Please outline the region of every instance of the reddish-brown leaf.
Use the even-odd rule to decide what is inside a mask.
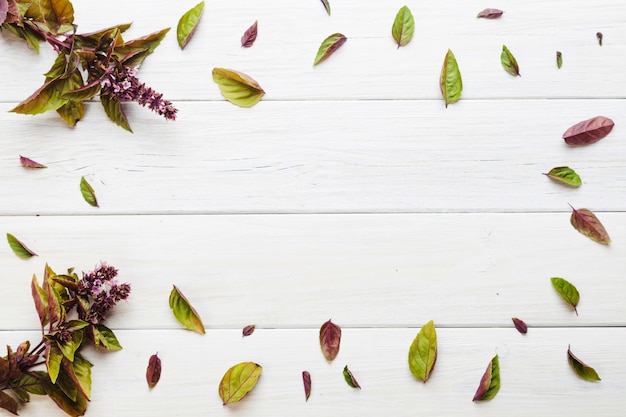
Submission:
[[[600,140],[609,134],[614,126],[614,122],[609,118],[602,116],[597,116],[590,119],[582,121],[568,128],[563,135],[563,138],[568,145],[586,145],[594,143]]]
[[[571,215],[570,222],[574,228],[584,235],[597,242],[603,244],[608,245],[611,241],[608,233],[600,221],[591,210],[585,208],[577,209],[574,208],[570,205],[573,211]]]
[[[149,362],[146,373],[146,377],[148,385],[150,389],[154,388],[160,380],[161,372],[161,361],[157,354],[155,354],[150,357]]]
[[[305,401],[308,401],[311,391],[311,377],[309,372],[307,371],[303,371],[302,374],[304,388],[305,394]]]
[[[252,325],[248,325],[243,328],[242,335],[244,337],[249,336],[253,334],[255,330],[255,326],[253,323]]]
[[[335,359],[338,353],[340,348],[341,334],[341,328],[329,320],[323,324],[320,329],[320,333],[319,337],[320,341],[320,345],[325,358],[330,362]]]
[[[501,17],[504,12],[502,10],[491,8],[487,8],[478,13],[477,18],[495,19]]]
[[[258,29],[258,20],[257,20],[246,30],[241,38],[241,46],[247,48],[251,47],[255,41],[257,37]]]
[[[513,317],[512,320],[516,329],[521,333],[524,334],[528,333],[527,332],[527,326],[524,321],[521,320],[521,319]]]
[[[18,404],[16,400],[7,394],[2,391],[0,391],[0,408],[4,409],[15,415],[18,415],[17,411],[18,409]]]
[[[35,161],[31,159],[20,155],[20,161],[23,167],[28,168],[47,168],[46,166]]]

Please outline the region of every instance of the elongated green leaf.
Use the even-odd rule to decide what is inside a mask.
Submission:
[[[440,89],[442,93],[446,107],[451,103],[458,101],[460,99],[463,87],[461,74],[455,57],[452,51],[448,48],[443,64],[440,79]]]
[[[132,130],[124,113],[122,106],[120,102],[112,99],[106,95],[100,95],[100,100],[105,112],[109,119],[124,129],[132,133]]]
[[[425,383],[429,378],[437,360],[437,337],[434,322],[431,320],[422,327],[410,346],[408,358],[409,369],[415,378]]]
[[[347,365],[343,368],[343,373],[344,379],[348,385],[354,388],[361,389],[361,387],[351,371],[349,369]]]
[[[177,28],[177,40],[181,49],[184,49],[194,34],[204,9],[204,1],[202,1],[185,13],[179,20]]]
[[[31,375],[22,373],[20,377],[11,381],[11,388],[19,388],[23,389],[29,393],[37,395],[46,395],[45,387],[42,381],[35,377]]]
[[[30,96],[12,109],[10,111],[15,113],[24,114],[32,114],[30,115],[40,114],[50,110],[56,110],[65,104],[68,101],[62,97],[64,91],[63,87],[66,81],[62,79],[53,79],[48,81]]]
[[[37,254],[26,246],[26,245],[11,234],[7,232],[7,240],[9,244],[15,255],[22,259],[28,259],[34,256],[37,256]]]
[[[519,71],[519,67],[515,57],[504,44],[502,50],[501,57],[501,61],[502,65],[507,72],[514,76],[521,76]]]
[[[474,396],[473,401],[484,401],[493,399],[499,391],[500,385],[500,372],[498,354],[491,361],[487,367],[482,377],[478,388]]]
[[[52,342],[47,345],[46,364],[50,381],[55,384],[59,375],[61,364],[63,358],[63,354],[57,345],[57,344]]]
[[[146,373],[146,377],[149,388],[151,389],[155,387],[160,379],[162,367],[161,360],[156,353],[149,358],[149,362]]]
[[[563,136],[564,141],[569,145],[575,146],[592,144],[607,136],[612,130],[614,126],[613,120],[604,116],[598,116],[585,120],[575,124],[567,129]]]
[[[0,408],[4,409],[15,415],[18,415],[18,404],[16,400],[9,395],[4,392],[5,391],[0,391]]]
[[[71,383],[76,389],[76,395],[69,396],[76,402],[76,396],[80,394],[84,396],[86,399],[90,399],[91,385],[91,370],[92,364],[77,353],[73,362],[72,362],[66,358],[63,359],[62,364],[62,369],[65,375],[70,379]]]
[[[572,226],[578,231],[592,240],[605,245],[608,245],[611,241],[608,233],[596,215],[590,210],[585,208],[575,209],[570,205],[572,212],[570,219]]]
[[[63,120],[71,127],[75,127],[78,121],[82,120],[85,113],[85,109],[84,105],[81,101],[71,100],[56,110]]]
[[[570,366],[576,373],[579,377],[587,381],[600,381],[601,379],[595,370],[595,369],[587,365],[572,353],[569,345],[567,353],[568,357],[568,362]]]
[[[112,330],[101,324],[93,326],[92,330],[94,334],[94,342],[97,349],[100,345],[100,344],[110,351],[114,351],[121,350],[122,347],[117,338]]]
[[[204,326],[200,317],[197,312],[178,288],[174,285],[170,295],[169,302],[170,307],[172,310],[174,315],[179,322],[188,329],[201,334],[205,333]]]
[[[324,61],[329,57],[340,47],[346,42],[347,38],[343,34],[339,33],[335,33],[327,37],[322,43],[319,48],[313,64],[314,66],[319,64]]]
[[[39,0],[40,11],[44,21],[53,34],[58,31],[63,32],[68,29],[74,20],[74,11],[71,2],[68,0]]]
[[[558,183],[567,185],[573,187],[579,187],[582,183],[580,176],[572,169],[566,166],[562,166],[560,167],[556,167],[550,170],[546,175],[551,179]]]
[[[222,68],[213,68],[212,75],[214,81],[218,86],[222,95],[231,103],[241,107],[250,107],[258,103],[265,93],[265,92],[256,81],[246,74],[233,70]]]
[[[409,8],[405,4],[398,12],[392,26],[392,35],[397,44],[398,48],[404,46],[410,42],[414,34],[415,27],[414,18]]]
[[[556,51],[556,61],[558,69],[560,69],[562,66],[562,53],[560,51]]]
[[[80,182],[80,190],[83,197],[86,202],[91,205],[95,207],[99,207],[96,197],[94,189],[92,187],[83,176]]]
[[[247,395],[255,386],[262,372],[262,366],[253,362],[243,362],[231,367],[224,375],[220,382],[218,392],[220,397],[225,405],[239,401]]]
[[[339,352],[342,332],[340,327],[330,320],[329,320],[321,326],[319,336],[321,351],[328,362],[332,362]]]
[[[578,316],[577,308],[580,298],[579,293],[575,286],[566,280],[562,278],[558,277],[552,277],[551,280],[552,285],[564,301],[572,307]]]
[[[329,0],[321,0],[322,3],[326,11],[329,16],[331,15],[331,9],[330,5]]]

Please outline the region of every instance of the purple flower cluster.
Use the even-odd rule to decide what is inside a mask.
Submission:
[[[109,96],[112,99],[120,102],[135,101],[141,105],[146,107],[169,120],[175,120],[176,116],[177,110],[169,100],[163,100],[163,95],[142,83],[136,78],[134,69],[124,66],[119,67],[113,67],[106,72],[101,83],[102,87],[101,94]]]
[[[78,284],[78,294],[92,300],[89,310],[81,314],[81,318],[94,325],[106,319],[106,315],[111,308],[118,302],[125,299],[130,295],[131,288],[129,283],[118,284],[115,278],[118,272],[116,268],[101,263],[94,271],[87,273],[83,273],[83,277]]]

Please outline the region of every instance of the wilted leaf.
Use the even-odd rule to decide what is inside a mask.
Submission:
[[[149,362],[146,373],[146,377],[148,385],[150,389],[154,388],[159,381],[161,374],[161,360],[156,353],[149,358]]]
[[[599,243],[607,245],[611,242],[611,240],[606,230],[600,221],[591,210],[585,208],[575,209],[570,205],[573,211],[570,218],[570,221],[573,227],[582,234]]]
[[[512,320],[516,329],[521,333],[524,334],[526,334],[528,329],[527,328],[527,324],[526,326],[525,322],[518,318],[512,318]]]
[[[242,336],[244,337],[252,335],[255,330],[255,325],[248,325],[244,327],[242,331]]]
[[[443,64],[440,79],[440,89],[442,93],[446,107],[451,103],[458,101],[460,99],[463,87],[461,74],[457,62],[453,53],[449,48],[443,62]]]
[[[502,65],[506,71],[510,74],[514,76],[520,76],[519,67],[515,57],[504,44],[502,50],[501,57],[501,61]]]
[[[242,48],[243,47],[248,48],[252,46],[255,41],[257,37],[258,27],[258,20],[257,20],[246,30],[242,36],[241,41]]]
[[[20,161],[22,166],[26,168],[46,168],[48,167],[35,161],[27,157],[20,155]]]
[[[230,368],[224,375],[220,383],[218,391],[224,405],[240,401],[244,397],[254,388],[262,371],[262,366],[253,362],[242,362]]]
[[[320,329],[320,333],[319,337],[320,341],[320,345],[324,356],[329,363],[334,360],[338,353],[340,348],[341,334],[342,333],[341,328],[329,320],[323,324]]]
[[[599,45],[602,46],[603,38],[603,34],[601,32],[597,32],[596,35]]]
[[[347,364],[343,370],[343,372],[344,378],[347,384],[352,387],[355,388],[361,389],[361,387],[352,373],[348,368]]]
[[[335,33],[327,37],[322,43],[319,48],[313,64],[314,66],[319,64],[324,61],[329,57],[340,47],[346,42],[347,38],[343,34],[339,33]]]
[[[572,353],[568,345],[568,349],[567,353],[568,357],[568,362],[573,370],[574,370],[579,377],[587,381],[600,381],[601,379],[595,370],[591,367],[587,365]]]
[[[311,377],[309,372],[307,371],[303,371],[302,374],[304,388],[305,394],[305,401],[308,401],[311,391]]]
[[[574,187],[579,187],[582,183],[581,179],[577,173],[572,169],[566,166],[556,167],[550,170],[546,175],[551,179],[558,183],[563,184]]]
[[[477,18],[481,18],[492,19],[500,18],[504,12],[501,10],[493,8],[486,8],[477,14]]]
[[[84,104],[80,101],[70,100],[62,106],[56,110],[63,120],[71,127],[75,127],[78,122],[84,117],[85,112],[85,108]]]
[[[560,69],[562,66],[562,53],[560,51],[556,51],[556,59],[557,67]]]
[[[193,36],[203,12],[204,6],[204,1],[202,1],[185,13],[179,20],[177,28],[177,40],[181,49],[184,49]]]
[[[500,375],[498,355],[496,355],[491,361],[487,367],[482,377],[478,388],[474,396],[473,401],[481,401],[490,400],[494,398],[498,392],[500,387]]]
[[[22,259],[28,259],[34,256],[38,256],[35,252],[30,249],[23,243],[10,233],[7,233],[7,240],[9,244],[15,255]]]
[[[329,0],[321,0],[322,3],[329,16],[331,15],[331,10],[329,2]]]
[[[408,357],[409,368],[414,377],[425,383],[429,378],[437,360],[437,337],[434,322],[431,320],[422,327],[410,346]]]
[[[83,176],[80,182],[80,190],[83,197],[86,202],[92,206],[99,207],[94,190],[92,187]]]
[[[398,46],[398,48],[409,43],[414,34],[415,27],[414,18],[409,8],[405,4],[398,12],[392,26],[392,35]]]
[[[170,307],[172,310],[174,315],[179,322],[188,329],[201,334],[205,333],[204,326],[200,317],[197,312],[178,288],[174,285],[170,295],[169,302]]]
[[[231,103],[241,107],[250,107],[259,102],[265,93],[261,87],[256,81],[246,74],[233,70],[222,68],[214,68],[212,72],[213,80],[218,86],[222,95]]]
[[[15,415],[18,415],[18,404],[16,400],[12,397],[7,394],[3,391],[0,391],[0,408],[4,409],[10,412]]]
[[[120,102],[112,99],[106,95],[100,95],[100,100],[105,113],[109,118],[112,121],[124,129],[132,133],[132,130],[124,113]]]
[[[566,280],[562,278],[558,277],[552,277],[551,280],[552,285],[564,301],[572,307],[578,316],[577,308],[580,298],[579,293],[575,286]]]
[[[563,138],[568,145],[586,145],[594,143],[600,140],[609,134],[613,128],[614,122],[609,118],[602,116],[597,116],[590,119],[582,121],[568,128],[563,135]]]

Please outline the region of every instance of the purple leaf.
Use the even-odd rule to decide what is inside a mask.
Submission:
[[[161,373],[161,361],[157,354],[155,354],[150,357],[149,362],[146,373],[146,377],[148,385],[150,389],[154,388],[160,379]]]
[[[243,328],[242,335],[244,337],[252,335],[255,330],[255,326],[253,323],[252,325],[248,325]]]
[[[46,168],[48,167],[35,161],[27,157],[20,155],[20,161],[23,167],[28,168]]]
[[[254,43],[257,37],[258,27],[258,20],[257,20],[245,31],[241,39],[241,43],[242,47],[248,48],[252,46]]]
[[[504,12],[502,10],[491,8],[487,8],[478,13],[477,18],[481,18],[492,19],[500,18]]]
[[[347,384],[352,387],[355,388],[361,389],[361,387],[351,371],[349,369],[347,365],[343,368],[343,372],[344,378]]]
[[[609,118],[602,116],[597,116],[590,119],[582,121],[568,128],[562,136],[567,145],[585,145],[592,144],[600,140],[609,134],[613,128],[614,122]]]
[[[524,334],[528,333],[527,332],[527,326],[525,323],[525,322],[518,318],[512,318],[512,320],[516,329],[521,333]]]
[[[308,401],[311,391],[311,377],[309,372],[307,371],[303,371],[302,374],[304,388],[305,394],[305,401]]]

